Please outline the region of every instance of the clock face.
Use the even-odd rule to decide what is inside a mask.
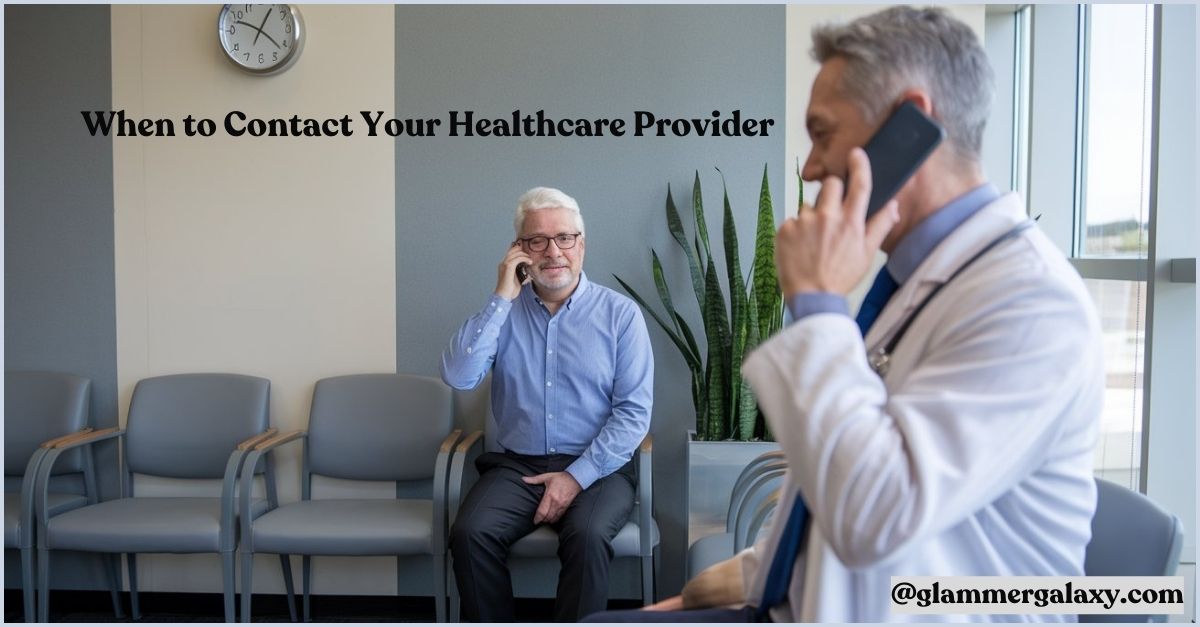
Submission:
[[[220,45],[228,58],[239,67],[251,73],[264,75],[279,72],[289,67],[299,56],[303,43],[304,31],[303,22],[297,8],[286,4],[227,5],[221,9],[218,21]]]

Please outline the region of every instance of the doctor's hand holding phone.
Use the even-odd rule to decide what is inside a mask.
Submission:
[[[863,148],[852,148],[846,158],[846,179],[832,175],[825,176],[815,205],[802,205],[796,217],[785,221],[776,236],[776,264],[781,288],[786,298],[805,292],[847,295],[862,279],[888,234],[900,221],[899,208],[894,197],[940,144],[945,131],[912,102],[905,99],[896,107]]]
[[[522,286],[530,280],[528,273],[528,267],[533,262],[529,254],[525,252],[519,241],[513,241],[499,265],[498,272],[498,278],[495,293],[505,299],[511,301],[515,299],[519,294]]]

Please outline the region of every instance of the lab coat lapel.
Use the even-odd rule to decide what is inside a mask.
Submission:
[[[988,204],[947,236],[917,268],[912,276],[903,284],[881,312],[877,321],[868,332],[865,343],[871,351],[892,336],[927,295],[938,285],[947,281],[958,268],[986,245],[1012,228],[1026,218],[1022,201],[1016,193],[1010,192]]]

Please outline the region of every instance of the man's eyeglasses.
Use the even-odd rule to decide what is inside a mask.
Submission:
[[[578,233],[569,233],[559,234],[553,237],[537,236],[526,238],[518,238],[517,241],[522,243],[527,246],[530,251],[537,252],[544,252],[548,247],[550,240],[554,241],[558,249],[564,250],[573,248],[576,245],[578,237],[582,234]]]

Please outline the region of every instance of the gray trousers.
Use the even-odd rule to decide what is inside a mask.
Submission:
[[[450,547],[465,620],[480,622],[505,622],[515,620],[511,577],[506,563],[511,545],[535,529],[533,518],[544,492],[544,486],[524,484],[522,477],[565,470],[577,457],[568,455],[528,456],[505,452],[482,454],[476,462],[480,477],[465,498],[450,535]],[[634,500],[634,465],[630,463],[618,471],[598,480],[577,496],[560,519],[551,525],[559,535],[558,555],[562,565],[558,581],[554,619],[558,622],[573,622],[607,607],[609,567],[613,556],[611,541],[628,520]]]

